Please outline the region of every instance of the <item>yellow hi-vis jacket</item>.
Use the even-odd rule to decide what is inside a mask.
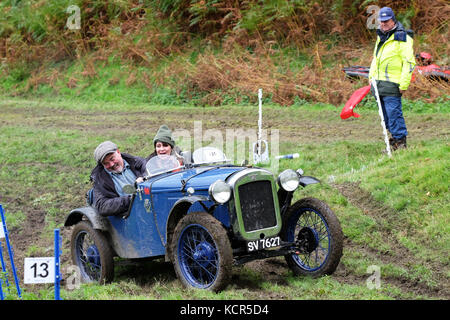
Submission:
[[[369,73],[369,80],[373,77],[377,80],[388,81],[393,82],[398,84],[400,90],[407,90],[409,86],[415,65],[415,59],[413,47],[413,38],[402,29],[404,28],[398,28],[401,29],[392,34],[385,42],[377,52],[377,48],[381,38],[378,35],[374,51],[373,58]]]

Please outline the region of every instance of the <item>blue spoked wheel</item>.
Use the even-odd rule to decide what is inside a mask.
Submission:
[[[231,246],[226,231],[222,226],[220,222],[210,215],[203,212],[189,214],[181,219],[175,229],[172,243],[173,247],[173,260],[176,273],[178,277],[185,286],[200,289],[205,289],[215,291],[219,291],[227,285],[230,277],[233,259]]]
[[[286,255],[285,258],[289,266],[294,273],[298,275],[308,275],[313,277],[317,277],[334,272],[340,261],[342,255],[343,243],[343,233],[339,221],[333,212],[326,203],[314,198],[305,198],[298,201],[288,209],[283,218],[282,236],[285,241],[294,242],[293,253]]]
[[[84,282],[92,282],[105,283],[113,281],[114,272],[113,253],[105,237],[100,231],[93,229],[90,223],[86,221],[80,221],[74,228],[72,232],[71,247],[72,260],[75,265],[79,267],[81,279]]]

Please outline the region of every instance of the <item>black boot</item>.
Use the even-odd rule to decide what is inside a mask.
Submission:
[[[397,139],[393,138],[393,141],[392,148],[394,151],[400,149],[406,149],[407,147],[406,136],[403,137],[399,139]]]

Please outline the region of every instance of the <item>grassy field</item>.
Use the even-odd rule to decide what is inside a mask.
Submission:
[[[409,132],[408,149],[396,152],[391,160],[381,153],[384,143],[376,109],[368,106],[359,108],[361,118],[342,121],[339,117],[340,108],[324,104],[317,105],[299,104],[289,108],[264,105],[263,124],[265,128],[279,130],[279,154],[300,152],[300,159],[280,161],[279,170],[302,167],[306,174],[319,178],[323,183],[297,192],[295,200],[310,195],[325,200],[340,219],[345,236],[344,252],[340,265],[333,275],[317,279],[295,278],[281,257],[254,262],[233,269],[233,283],[219,294],[184,289],[176,278],[172,266],[160,260],[140,262],[117,260],[115,282],[108,285],[83,285],[70,291],[64,283],[61,295],[65,299],[366,299],[450,299],[449,278],[450,227],[449,162],[450,105],[448,101],[441,104],[406,103],[405,115]],[[257,129],[257,107],[250,106],[194,107],[84,101],[0,97],[0,202],[5,209],[21,280],[24,257],[52,255],[53,246],[53,228],[62,228],[63,240],[62,269],[70,267],[70,229],[63,228],[64,219],[70,210],[84,205],[86,191],[90,188],[89,175],[95,164],[92,154],[97,144],[106,139],[115,141],[123,151],[146,157],[152,150],[152,139],[160,124],[165,123],[175,130],[193,131],[195,121],[201,121],[203,129],[217,129],[225,135],[226,129]],[[53,299],[52,285],[23,285],[25,299]],[[378,266],[380,271],[380,289],[368,289],[367,282],[372,273],[369,266]],[[15,299],[13,293],[6,298]]]

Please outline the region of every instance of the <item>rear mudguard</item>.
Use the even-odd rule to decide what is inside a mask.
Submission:
[[[109,230],[109,223],[108,219],[100,215],[95,208],[88,206],[90,207],[84,207],[75,209],[70,212],[65,221],[64,225],[65,227],[74,225],[84,219],[82,217],[86,217],[92,225],[94,229],[105,231]]]

